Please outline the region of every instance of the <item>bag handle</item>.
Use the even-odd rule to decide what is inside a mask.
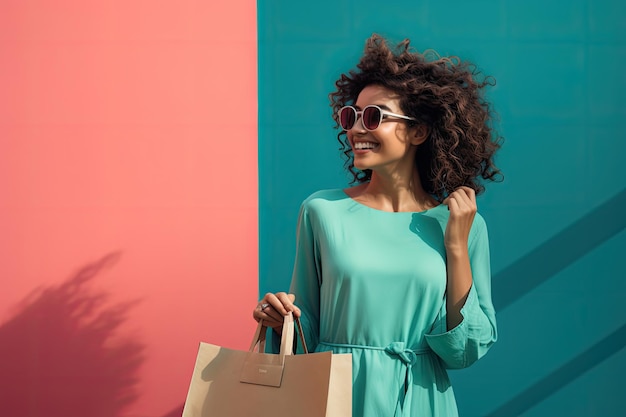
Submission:
[[[299,317],[295,317],[295,322],[298,328],[298,331],[302,345],[304,353],[305,354],[309,354],[305,339],[304,334],[302,327],[301,322]]]
[[[284,318],[281,340],[280,354],[265,354],[264,352],[267,326],[262,321],[259,321],[255,335],[245,361],[242,367],[240,378],[240,382],[267,386],[278,387],[281,385],[285,362],[285,357],[293,354],[294,342],[294,319],[293,315],[290,311]],[[305,342],[300,321],[296,319],[298,326],[305,353],[308,353]],[[254,352],[254,348],[259,345],[260,349],[259,353]]]
[[[285,318],[283,324],[281,339],[280,355],[293,355],[294,327],[294,318],[292,312],[289,312]],[[257,328],[250,346],[249,350],[251,353],[258,344],[259,346],[259,352],[265,352],[266,335],[267,327],[261,319],[258,323]],[[295,323],[298,329],[299,337],[301,343],[305,354],[309,354],[300,320],[297,316],[295,319]]]

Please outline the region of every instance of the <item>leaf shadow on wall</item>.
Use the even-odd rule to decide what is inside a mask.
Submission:
[[[0,415],[19,417],[45,416],[50,417],[120,417],[124,409],[137,398],[138,371],[143,361],[144,346],[135,338],[120,335],[120,327],[126,320],[135,302],[111,302],[109,294],[92,288],[93,282],[101,271],[112,266],[120,257],[119,252],[106,256],[94,263],[86,266],[61,284],[36,290],[24,299],[17,308],[18,312],[0,327]]]

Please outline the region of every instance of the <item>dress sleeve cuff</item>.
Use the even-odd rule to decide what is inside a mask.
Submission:
[[[433,331],[429,334],[425,334],[425,338],[428,344],[435,353],[442,358],[447,367],[452,369],[467,367],[466,348],[467,342],[470,336],[470,322],[476,308],[480,309],[476,292],[473,284],[464,304],[460,311],[463,319],[459,324],[452,329],[446,330],[447,327],[445,314],[441,314],[438,320],[433,327]]]

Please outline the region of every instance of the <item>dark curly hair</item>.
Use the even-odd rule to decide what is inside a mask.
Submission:
[[[380,85],[400,95],[400,107],[405,114],[418,120],[413,124],[425,124],[428,128],[428,137],[418,148],[415,161],[424,190],[440,201],[460,186],[469,186],[479,194],[484,191],[483,180],[501,180],[501,173],[492,160],[503,139],[492,128],[493,112],[483,96],[484,87],[495,84],[493,77],[483,77],[475,65],[461,60],[457,57],[441,57],[432,50],[422,54],[412,50],[408,38],[398,44],[395,50],[389,47],[386,40],[375,33],[367,40],[364,53],[357,67],[335,81],[336,91],[329,95],[334,119],[339,127],[337,113],[341,107],[355,103],[361,91],[369,85]],[[354,167],[354,157],[345,131],[341,131],[337,137],[341,145],[340,149],[347,159],[345,165],[353,176],[353,183],[370,181],[371,170],[360,171]]]

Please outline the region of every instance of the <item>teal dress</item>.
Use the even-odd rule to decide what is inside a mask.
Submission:
[[[480,215],[476,215],[468,241],[473,283],[462,311],[463,321],[450,331],[446,330],[446,255],[444,245],[444,233],[449,215],[448,207],[443,204],[423,212],[387,212],[371,208],[355,201],[342,190],[327,190],[316,192],[302,203],[298,222],[296,258],[290,291],[296,295],[296,303],[302,310],[302,324],[309,350],[318,352],[351,353],[353,361],[353,417],[429,416],[458,416],[455,398],[446,370],[467,367],[484,355],[496,339],[496,320],[491,298],[488,238],[485,222]]]

